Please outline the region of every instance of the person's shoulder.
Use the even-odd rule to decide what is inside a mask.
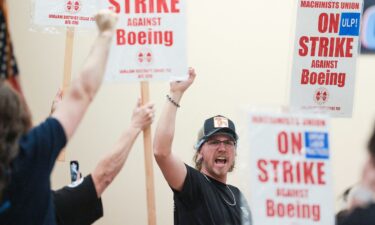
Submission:
[[[40,127],[48,127],[48,129],[55,129],[59,131],[60,132],[64,132],[63,127],[59,120],[53,117],[49,117],[43,121],[39,126]]]
[[[370,217],[374,219],[373,220],[371,220],[375,222],[375,203],[372,203],[367,206],[365,207],[359,207],[354,210],[354,212],[357,211],[362,215],[367,216],[372,216]]]
[[[240,195],[242,195],[242,193],[238,187],[230,184],[228,184],[226,185]]]
[[[26,156],[31,156],[34,154],[40,154],[48,156],[53,153],[57,155],[57,154],[63,147],[66,143],[66,138],[65,133],[59,121],[54,118],[49,117],[38,125],[32,128],[24,135],[19,139],[19,143],[20,155]],[[47,148],[50,151],[46,151]]]
[[[365,207],[358,207],[353,210],[353,214],[354,212],[363,213],[374,213],[373,217],[374,216],[375,219],[375,203],[372,203],[370,204]]]
[[[32,137],[33,135],[50,131],[55,130],[58,132],[64,131],[63,130],[63,128],[61,124],[57,119],[50,117],[49,117],[43,121],[39,124],[30,129],[22,138],[21,140],[23,139],[27,139],[28,137]]]
[[[361,224],[365,225],[366,224],[371,224],[371,225],[375,224],[375,204],[373,203],[365,207],[359,207],[355,208],[352,212],[350,212],[340,221],[343,221],[337,224],[339,225],[344,225]]]
[[[243,192],[237,187],[233,185],[228,184],[228,187],[231,189],[235,196],[240,199],[242,203],[245,202],[246,202],[247,205],[247,200]]]
[[[188,184],[186,183],[197,185],[202,183],[206,179],[208,179],[205,175],[198,170],[192,167],[185,163],[187,173],[185,179],[184,184]]]
[[[62,126],[58,120],[54,118],[50,117],[49,117],[38,125],[35,126],[29,130],[26,134],[21,137],[20,142],[21,143],[38,141],[34,139],[42,139],[40,140],[46,139],[52,136],[63,138],[65,141],[65,134]]]
[[[184,162],[185,167],[189,170],[196,170],[196,169],[185,163]]]
[[[187,170],[187,174],[193,174],[198,175],[202,173],[196,169],[185,163],[184,163]]]

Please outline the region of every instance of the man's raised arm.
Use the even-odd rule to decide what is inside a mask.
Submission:
[[[172,82],[170,85],[170,93],[167,97],[167,102],[166,102],[160,117],[155,133],[153,149],[155,158],[166,180],[171,187],[176,190],[181,190],[186,176],[187,171],[185,166],[183,162],[178,158],[172,154],[172,144],[174,136],[175,130],[175,125],[177,109],[179,107],[179,103],[184,93],[194,81],[196,75],[194,69],[189,69],[189,76],[188,80],[184,81]]]

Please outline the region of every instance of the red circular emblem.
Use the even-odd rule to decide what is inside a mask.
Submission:
[[[79,12],[82,7],[81,2],[78,0],[68,0],[66,3],[66,10],[71,13],[75,13]]]
[[[327,89],[325,88],[319,88],[315,91],[314,96],[314,100],[317,104],[321,105],[327,102],[329,98],[329,93]]]
[[[144,66],[151,65],[153,61],[153,54],[151,50],[147,49],[144,49],[140,50],[137,54],[137,62],[140,64]]]
[[[79,1],[75,1],[74,4],[74,9],[76,12],[79,11],[80,7],[80,2]]]
[[[71,11],[72,7],[72,1],[69,0],[66,4],[66,7],[67,11]]]
[[[138,55],[138,62],[141,63],[144,61],[144,57],[142,52],[139,52]]]

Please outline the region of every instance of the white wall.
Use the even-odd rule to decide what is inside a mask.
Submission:
[[[241,105],[268,105],[275,106],[287,103],[291,49],[295,20],[294,1],[206,0],[202,1],[189,1],[188,26],[189,64],[195,67],[198,74],[196,81],[184,97],[178,112],[176,135],[174,143],[175,152],[186,162],[190,163],[193,155],[193,146],[197,131],[205,118],[217,114],[223,114],[237,121],[241,121],[239,110]],[[39,122],[47,116],[51,102],[62,80],[63,58],[65,42],[65,33],[52,35],[47,33],[30,32],[30,0],[8,0],[12,35],[16,54],[21,72],[22,83],[25,95],[33,113],[34,122]],[[68,146],[67,161],[57,163],[52,178],[54,188],[61,187],[69,182],[69,159],[79,160],[84,175],[92,171],[99,159],[109,150],[129,122],[132,109],[140,92],[139,83],[126,84],[104,84],[76,134]],[[349,185],[357,180],[365,154],[365,146],[374,122],[375,105],[372,98],[375,94],[374,56],[360,56],[358,60],[354,111],[352,119],[333,119],[331,129],[331,144],[333,165],[334,189],[336,196]],[[99,225],[147,224],[142,138],[139,138],[136,143],[123,170],[104,195],[105,217],[95,224]],[[154,162],[156,201],[158,224],[173,224],[172,194]],[[95,35],[94,32],[76,34],[74,45],[73,70],[76,74],[89,50]],[[167,83],[152,83],[150,87],[151,99],[156,105],[158,118],[169,87]],[[239,131],[244,129],[244,124],[237,124]],[[230,181],[235,183],[237,179],[233,175]]]

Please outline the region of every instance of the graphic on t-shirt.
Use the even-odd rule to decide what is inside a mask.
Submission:
[[[70,162],[70,166],[71,182],[73,183],[79,179],[79,173],[80,175],[79,168],[79,162],[75,160],[71,161]]]

